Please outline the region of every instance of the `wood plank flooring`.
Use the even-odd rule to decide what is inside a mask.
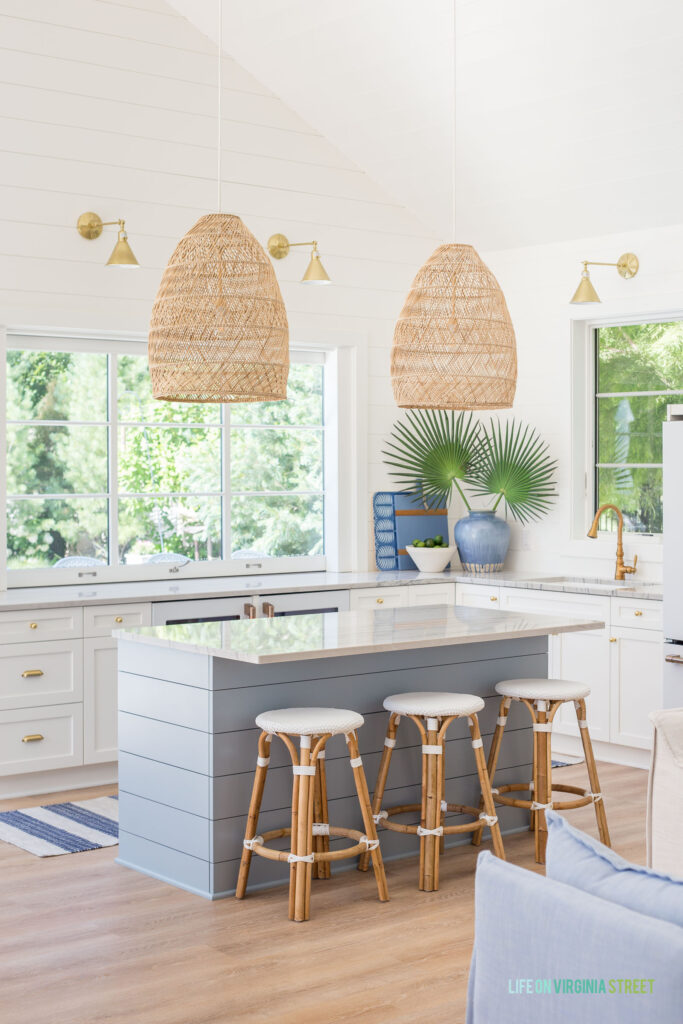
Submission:
[[[386,865],[391,902],[378,904],[372,873],[353,872],[313,883],[311,922],[297,925],[288,921],[285,889],[258,892],[241,903],[230,899],[211,903],[114,864],[117,847],[44,860],[0,842],[0,1020],[5,1024],[297,1024],[305,1020],[322,1024],[411,1024],[423,1018],[433,1024],[464,1022],[467,980],[473,932],[473,886],[476,851],[468,845],[448,852],[442,860],[440,892],[429,894],[416,891],[417,863],[415,857]],[[630,859],[644,864],[646,771],[600,763],[599,769],[614,849]],[[525,832],[505,839],[508,860],[534,870],[532,834]],[[90,797],[114,791],[110,786],[0,803],[0,809]],[[568,813],[571,822],[597,836],[592,807]],[[555,781],[585,783],[584,766],[560,769]]]

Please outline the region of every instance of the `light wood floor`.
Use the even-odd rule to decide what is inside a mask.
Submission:
[[[283,889],[260,892],[240,903],[231,899],[211,903],[114,864],[116,848],[42,859],[0,842],[0,1019],[3,1024],[259,1024],[317,1022],[324,1024],[411,1024],[422,1019],[434,1024],[463,1022],[473,929],[473,885],[476,851],[468,846],[449,851],[442,860],[440,892],[427,894],[416,891],[417,865],[414,858],[386,865],[391,901],[381,906],[376,900],[373,876],[351,871],[328,881],[314,882],[311,922],[296,925],[287,920],[287,897]],[[630,859],[644,864],[645,771],[603,764],[599,768],[614,849]],[[522,833],[506,839],[507,859],[534,871],[532,834]],[[0,809],[100,795],[114,790],[107,788],[0,803]],[[597,836],[592,807],[568,813],[572,823]],[[560,769],[561,781],[585,783],[582,766]]]

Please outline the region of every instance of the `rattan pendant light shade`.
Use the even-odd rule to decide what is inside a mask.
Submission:
[[[148,351],[153,394],[156,399],[191,402],[260,402],[286,399],[289,364],[288,325],[285,307],[272,265],[262,247],[237,215],[213,214],[202,217],[179,242],[164,272],[152,312]]]
[[[517,371],[515,334],[504,296],[495,277],[471,245],[445,244],[438,247],[416,276],[395,327],[391,361],[391,372],[394,397],[399,407],[461,410],[510,408],[514,400]]]

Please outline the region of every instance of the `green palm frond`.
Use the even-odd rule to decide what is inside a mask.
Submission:
[[[412,494],[416,502],[424,502],[428,508],[444,507],[449,503],[454,485],[469,508],[469,504],[458,483],[471,476],[477,469],[481,453],[479,422],[461,414],[456,418],[452,412],[419,409],[408,411],[405,422],[396,423],[386,449],[382,452],[385,464],[390,467],[390,473],[401,489]]]
[[[481,431],[481,455],[466,481],[473,494],[479,497],[497,494],[494,510],[503,499],[513,518],[524,524],[541,518],[549,509],[555,496],[555,473],[557,462],[549,457],[547,446],[532,427],[511,421],[503,428],[501,424],[492,420],[490,431]]]

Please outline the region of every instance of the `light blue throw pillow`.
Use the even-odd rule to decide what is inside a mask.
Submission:
[[[629,862],[598,841],[573,827],[560,815],[548,811],[547,818],[549,830],[546,857],[546,876],[637,912],[683,927],[683,877],[677,879]]]

